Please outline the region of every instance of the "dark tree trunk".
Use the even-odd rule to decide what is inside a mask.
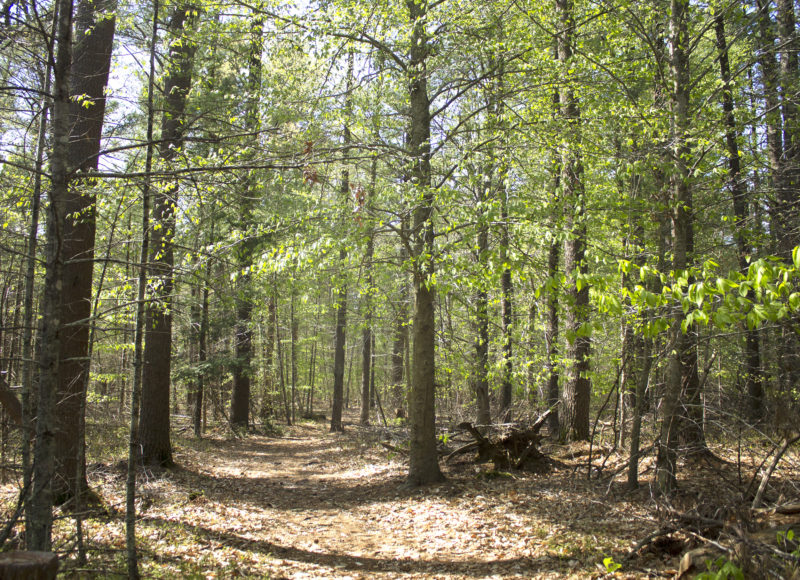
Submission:
[[[142,459],[146,464],[169,466],[173,464],[170,434],[170,404],[173,280],[174,251],[172,242],[175,230],[175,209],[177,205],[178,183],[172,183],[155,192],[153,207],[154,226],[151,236],[150,275],[154,280],[152,294],[147,305],[141,411],[139,431]],[[195,10],[184,3],[174,9],[167,26],[167,32],[170,39],[169,70],[164,89],[164,115],[162,120],[160,157],[167,163],[173,161],[182,146],[185,128],[184,110],[191,85],[194,45],[184,30],[191,20],[190,14]]]
[[[204,366],[208,356],[207,341],[209,318],[209,292],[207,280],[204,278],[201,283],[202,289],[202,302],[200,318],[200,324],[198,336],[198,362],[201,368],[197,378],[193,412],[193,424],[195,437],[202,437],[203,429],[203,412],[206,380]]]
[[[671,100],[672,132],[671,136],[673,169],[670,180],[672,216],[673,260],[672,266],[675,271],[684,271],[689,266],[693,247],[692,200],[689,184],[688,157],[690,153],[688,143],[689,66],[687,48],[689,0],[671,0],[670,13],[669,58],[672,83]],[[680,406],[682,400],[688,404],[692,389],[692,381],[697,381],[696,366],[696,352],[692,331],[684,333],[681,326],[685,318],[681,305],[673,307],[672,350],[668,363],[661,430],[658,445],[656,471],[657,484],[662,494],[670,494],[676,489],[677,449],[679,437],[690,439],[692,434],[678,432],[684,429],[694,429],[698,426],[691,424],[692,413],[683,413]],[[696,370],[692,374],[692,361]]]
[[[116,9],[116,0],[97,2],[83,1],[78,5],[75,24],[76,32],[70,88],[72,95],[86,95],[70,104],[70,129],[68,163],[70,183],[65,205],[66,219],[64,225],[61,251],[64,263],[61,305],[62,334],[59,355],[60,359],[56,414],[56,474],[53,482],[54,502],[61,503],[86,490],[85,459],[79,449],[82,444],[84,421],[80,420],[89,370],[88,351],[94,257],[95,227],[95,196],[91,189],[92,183],[80,180],[80,173],[97,169],[105,107],[105,90],[109,73],[115,26],[113,14]]]
[[[409,400],[410,437],[408,484],[413,486],[436,482],[444,479],[439,467],[435,433],[435,340],[434,233],[432,217],[434,206],[430,161],[431,149],[430,138],[431,120],[429,96],[427,90],[427,59],[430,53],[429,38],[426,30],[427,18],[427,3],[414,0],[405,0],[412,27],[407,72],[408,76],[410,124],[409,128],[410,186],[416,190],[411,237],[414,265],[414,281],[415,303],[413,321],[413,352],[412,385]]]
[[[566,356],[568,363],[562,399],[560,419],[561,440],[587,440],[589,436],[589,409],[591,385],[588,377],[590,349],[590,339],[586,330],[589,314],[589,289],[585,277],[588,272],[585,256],[586,238],[587,234],[585,220],[585,193],[583,187],[583,169],[580,152],[580,108],[574,92],[568,85],[560,89],[560,112],[567,125],[568,137],[562,144],[561,180],[565,202],[568,207],[565,214],[568,236],[565,244],[564,267],[567,277],[566,293],[568,306],[566,323],[568,344]],[[571,0],[556,0],[560,26],[560,31],[557,40],[559,62],[567,68],[573,57],[573,37],[574,20]]]
[[[489,325],[488,292],[486,288],[486,281],[481,276],[477,281],[479,288],[475,296],[477,332],[475,344],[475,375],[474,382],[477,412],[476,417],[477,425],[489,425],[491,421],[489,390],[489,342],[490,338]],[[484,183],[480,185],[478,210],[477,259],[482,272],[488,271],[489,237],[489,230],[488,217],[485,210],[491,185],[491,179],[484,179]]]
[[[252,338],[251,322],[253,309],[250,268],[252,264],[256,243],[255,235],[252,229],[254,225],[253,207],[258,197],[258,189],[254,174],[248,173],[242,185],[239,203],[239,218],[244,237],[236,251],[237,263],[240,271],[237,279],[235,343],[236,360],[233,369],[230,424],[235,431],[244,431],[248,429],[250,417]],[[259,108],[262,78],[263,20],[256,12],[251,20],[247,103],[245,117],[245,132],[254,135],[257,141],[261,126]]]
[[[364,297],[364,326],[362,336],[362,394],[360,422],[363,426],[369,423],[369,416],[374,400],[374,393],[371,388],[373,369],[373,348],[374,338],[372,326],[372,304],[371,299],[373,291],[373,282],[372,264],[374,253],[374,235],[371,223],[368,220],[367,225],[368,231],[365,252],[364,265],[367,288]],[[363,207],[367,213],[366,219],[370,220],[371,201],[374,191],[377,169],[377,159],[373,158],[371,166],[370,188],[367,192]]]
[[[513,323],[513,287],[512,274],[510,266],[505,266],[501,276],[501,292],[502,330],[503,337],[502,342],[503,364],[500,392],[500,411],[503,422],[510,422],[512,417],[511,407],[512,403],[513,347],[512,333]],[[499,178],[499,189],[501,205],[501,216],[502,226],[500,234],[500,259],[502,264],[508,264],[508,249],[510,245],[507,190],[504,184],[505,178],[504,171],[501,167]]]
[[[61,339],[61,283],[63,268],[62,244],[66,201],[68,194],[68,160],[70,117],[70,99],[69,86],[72,56],[72,25],[73,5],[71,0],[60,0],[56,5],[58,19],[53,72],[54,80],[52,144],[50,158],[50,172],[51,186],[47,217],[44,290],[41,307],[42,321],[39,338],[39,379],[31,498],[26,505],[26,526],[27,546],[29,550],[50,551],[51,545],[53,494],[51,485],[55,469],[55,436],[54,411],[59,375],[59,354]]]
[[[347,283],[342,280],[337,289],[336,324],[335,328],[333,400],[330,431],[335,432],[343,432],[342,416],[344,401],[344,383],[346,348],[347,302]],[[351,135],[349,126],[351,113],[351,94],[354,70],[354,56],[352,50],[348,56],[347,82],[345,100],[345,122],[343,130],[343,154],[347,154],[351,141]],[[348,206],[350,183],[349,171],[346,166],[342,169],[340,191],[343,205]],[[341,249],[340,256],[342,263],[346,262],[347,254],[346,249]]]
[[[276,322],[277,317],[275,296],[271,294],[268,299],[267,307],[268,311],[268,318],[266,332],[266,338],[264,348],[264,367],[265,371],[264,375],[264,388],[262,396],[261,409],[261,419],[263,423],[275,415],[274,404],[275,373],[274,354],[275,350]]]
[[[393,403],[397,408],[403,409],[405,401],[405,391],[404,384],[407,346],[409,341],[408,314],[409,286],[405,272],[403,272],[399,287],[400,295],[398,301],[392,349],[392,363],[391,372]],[[401,239],[406,240],[408,232],[408,227],[405,219],[401,224]],[[400,257],[404,263],[408,257],[405,244],[403,244]]]
[[[732,196],[734,215],[734,236],[736,241],[739,272],[746,273],[749,265],[748,259],[753,250],[746,233],[749,216],[746,185],[741,175],[740,154],[737,139],[739,135],[734,112],[734,103],[731,86],[731,76],[723,15],[718,15],[715,20],[715,29],[717,46],[719,53],[720,75],[723,84],[722,99],[729,173],[728,178],[729,188]],[[760,359],[760,344],[758,330],[746,328],[744,332],[745,339],[744,350],[744,389],[746,396],[746,415],[753,422],[762,421],[764,412],[764,399],[763,376]]]

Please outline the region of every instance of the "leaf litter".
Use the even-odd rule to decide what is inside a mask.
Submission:
[[[487,466],[468,463],[444,464],[447,482],[415,490],[402,486],[407,468],[402,459],[376,445],[364,444],[364,430],[352,426],[343,434],[329,434],[325,425],[309,422],[286,428],[284,437],[249,436],[244,439],[217,437],[179,440],[176,452],[177,469],[140,476],[137,534],[143,576],[165,578],[371,578],[626,578],[669,577],[678,566],[679,554],[652,553],[628,560],[620,570],[611,573],[601,564],[608,556],[622,562],[635,544],[658,526],[659,508],[645,483],[639,491],[631,493],[610,485],[608,480],[588,481],[579,472],[581,458],[571,462],[567,453],[552,471],[543,474],[511,473],[500,477]],[[111,577],[124,575],[124,470],[97,466],[89,471],[90,483],[107,505],[107,514],[89,516],[83,524],[89,563],[79,567],[68,553],[61,568],[74,577]],[[75,532],[70,518],[64,517],[56,526],[56,548],[68,552]],[[11,504],[14,492],[9,485],[4,496],[4,506]]]

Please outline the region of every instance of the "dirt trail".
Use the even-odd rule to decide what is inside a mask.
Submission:
[[[326,425],[307,423],[288,429],[283,437],[250,436],[243,440],[209,439],[179,444],[176,459],[181,468],[143,481],[140,530],[144,574],[164,577],[355,578],[555,578],[600,576],[598,566],[606,556],[623,554],[633,541],[641,537],[641,516],[630,512],[628,504],[595,501],[582,480],[567,473],[490,478],[487,466],[464,465],[448,472],[448,482],[419,490],[403,489],[405,466],[400,458],[389,458],[383,448],[367,444],[354,426],[344,434],[328,434]],[[88,545],[122,547],[124,536],[121,523],[88,521]],[[110,502],[121,501],[121,477],[95,473],[95,483]]]

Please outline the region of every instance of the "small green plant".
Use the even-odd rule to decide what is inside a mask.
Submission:
[[[603,560],[603,565],[607,573],[612,574],[614,573],[622,567],[622,564],[618,563],[614,561],[613,557],[605,557]]]
[[[720,557],[716,561],[706,560],[708,571],[695,576],[695,580],[746,580],[743,571],[731,561],[724,557]]]

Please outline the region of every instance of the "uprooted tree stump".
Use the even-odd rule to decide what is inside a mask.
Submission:
[[[32,551],[11,551],[0,555],[0,577],[4,580],[51,580],[56,578],[58,567],[58,559],[56,555],[50,552]]]
[[[477,451],[476,462],[493,462],[495,469],[499,470],[512,468],[519,470],[529,470],[541,468],[545,457],[538,448],[538,444],[541,439],[540,431],[552,409],[541,415],[532,426],[525,428],[514,426],[504,426],[494,434],[484,435],[477,427],[466,421],[457,426],[471,435],[474,440],[454,451],[447,456],[448,461],[458,455]]]

